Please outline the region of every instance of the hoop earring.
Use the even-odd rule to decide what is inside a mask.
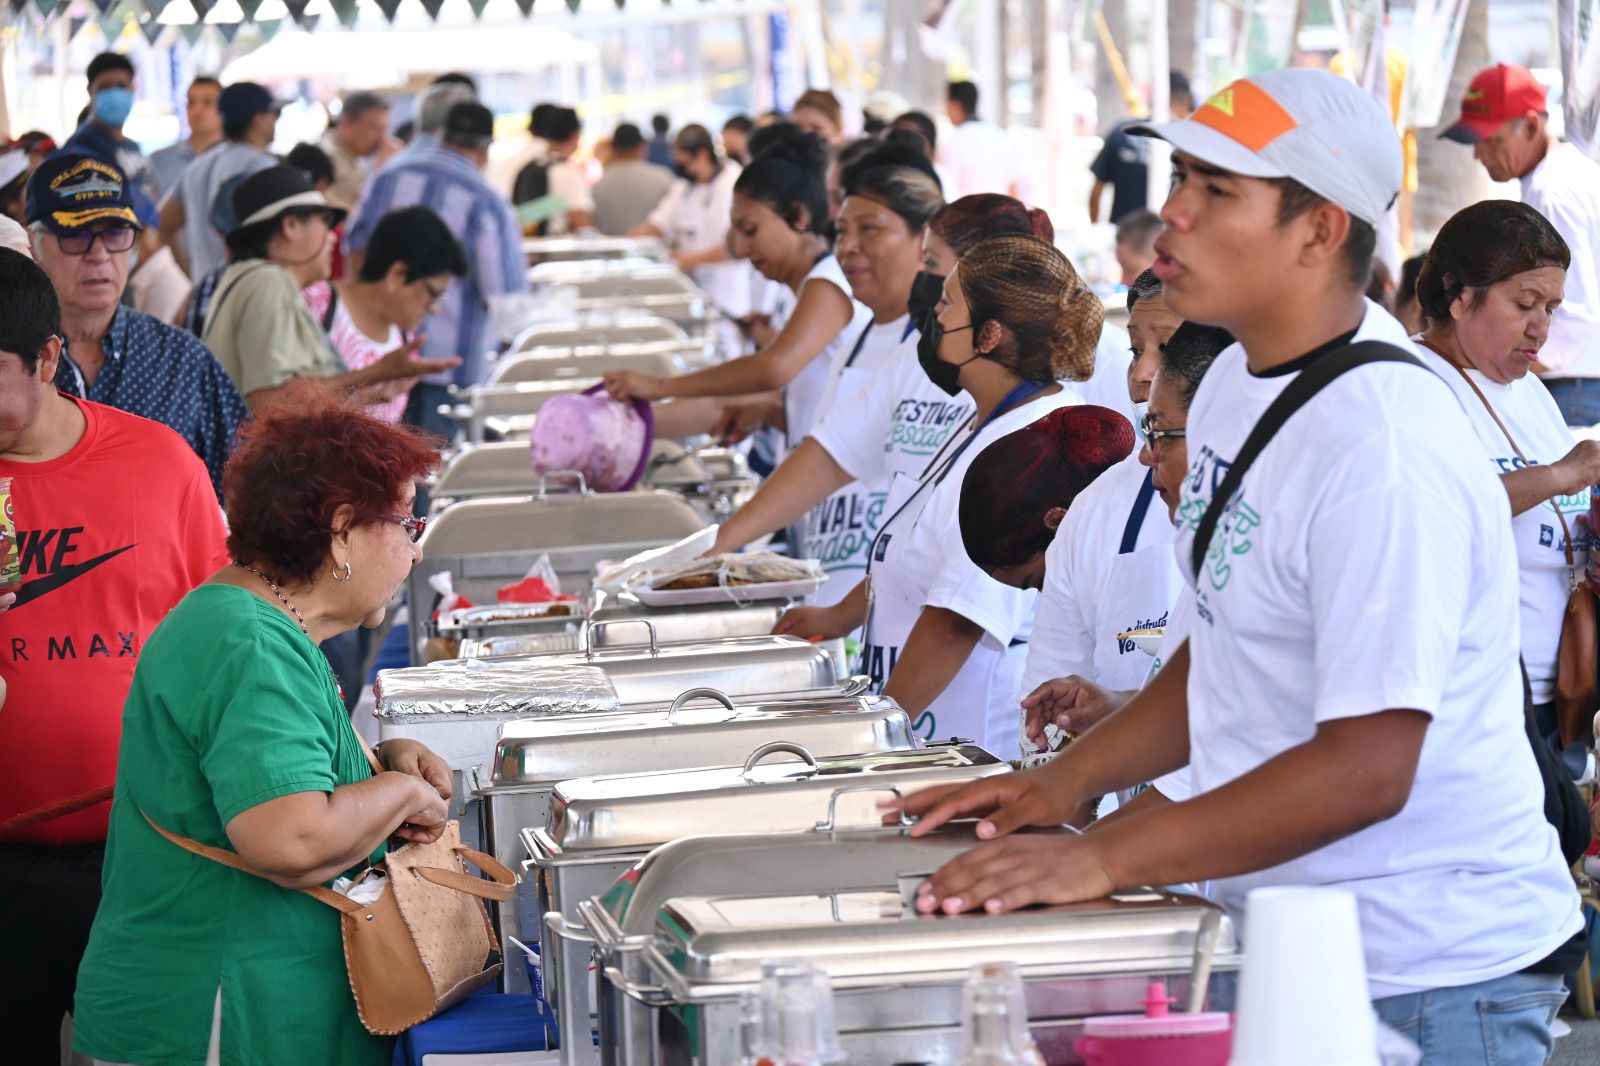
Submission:
[[[352,576],[352,570],[350,562],[346,562],[343,566],[343,571],[342,576],[337,568],[334,572],[335,579],[341,582],[347,582],[351,580]]]

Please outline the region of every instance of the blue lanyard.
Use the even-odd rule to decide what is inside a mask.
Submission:
[[[1150,505],[1155,494],[1153,483],[1153,471],[1147,471],[1127,520],[1120,545],[1119,554],[1128,554],[1136,551],[1138,539]]]
[[[867,574],[871,573],[872,564],[880,558],[886,545],[888,531],[893,523],[918,497],[925,487],[940,485],[960,457],[988,425],[1015,406],[1026,402],[1056,383],[1052,381],[1037,382],[1025,381],[1016,386],[961,442],[946,461],[942,449],[925,471],[918,486],[893,514],[881,524],[868,559]]]
[[[849,355],[843,365],[843,369],[851,368],[861,352],[868,337],[875,326],[876,322],[869,322],[858,338]],[[902,333],[900,340],[901,344],[917,329],[914,322],[910,321],[908,315],[908,321]]]

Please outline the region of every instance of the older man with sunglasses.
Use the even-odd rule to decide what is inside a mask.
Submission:
[[[63,348],[54,384],[62,393],[110,406],[162,423],[182,436],[205,463],[215,489],[220,493],[222,471],[237,427],[249,414],[242,397],[210,351],[191,334],[121,304],[130,271],[130,256],[141,228],[127,183],[116,167],[88,156],[71,154],[49,159],[30,177],[28,222],[33,256],[51,280],[61,306]]]

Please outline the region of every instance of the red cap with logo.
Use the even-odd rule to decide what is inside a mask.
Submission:
[[[1475,144],[1493,135],[1507,122],[1524,117],[1530,112],[1544,113],[1547,109],[1546,90],[1526,67],[1509,64],[1500,64],[1479,72],[1472,80],[1463,98],[1460,119],[1441,133],[1441,137],[1465,144]]]

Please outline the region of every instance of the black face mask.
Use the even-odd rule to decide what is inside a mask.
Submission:
[[[935,307],[942,296],[945,276],[923,271],[917,274],[912,286],[908,302],[908,312],[912,323],[925,332],[927,323],[933,315]]]
[[[947,331],[939,322],[935,315],[930,314],[923,327],[917,346],[918,361],[930,381],[948,395],[955,396],[961,391],[959,380],[960,370],[966,363],[954,364],[941,360],[938,353],[943,337],[948,333],[955,333],[971,329],[971,324]],[[981,358],[981,353],[973,356],[968,362]]]

